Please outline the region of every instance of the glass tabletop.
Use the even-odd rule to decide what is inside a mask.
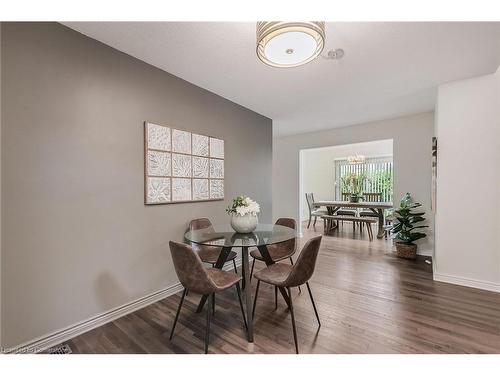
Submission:
[[[259,224],[254,232],[247,234],[240,234],[235,232],[229,224],[225,225],[215,225],[207,228],[196,230],[186,232],[185,237],[188,241],[209,246],[226,247],[240,247],[268,245],[283,242],[292,239],[296,237],[296,231],[291,228],[279,225],[271,224]]]

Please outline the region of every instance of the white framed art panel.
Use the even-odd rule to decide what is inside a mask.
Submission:
[[[220,200],[224,200],[224,140],[218,138],[173,128],[163,125],[146,121],[144,125],[144,204],[150,205]]]

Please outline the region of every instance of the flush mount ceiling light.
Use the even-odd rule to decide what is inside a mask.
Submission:
[[[316,58],[323,50],[325,43],[325,23],[317,21],[295,22],[282,22],[275,21],[271,22],[257,22],[257,54],[260,60],[266,64],[275,67],[294,67],[306,64]]]

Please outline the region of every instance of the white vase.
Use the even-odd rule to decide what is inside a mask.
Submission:
[[[231,217],[231,221],[230,223],[232,228],[238,233],[249,233],[253,232],[256,228],[258,223],[258,215],[247,214],[243,216],[233,214]]]

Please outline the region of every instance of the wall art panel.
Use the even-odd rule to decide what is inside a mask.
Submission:
[[[210,157],[223,159],[224,157],[224,141],[220,139],[210,137]]]
[[[198,178],[208,178],[209,176],[209,158],[193,156],[192,160],[193,162],[192,166],[193,168],[193,177]]]
[[[171,178],[149,177],[147,179],[147,200],[149,204],[156,204],[169,203],[171,200]]]
[[[171,129],[168,127],[155,124],[149,122],[146,126],[146,135],[148,146],[148,148],[158,150],[167,151],[171,151]]]
[[[187,154],[192,154],[191,141],[191,134],[190,132],[174,129],[172,131],[172,151],[175,152]]]
[[[224,197],[224,181],[222,180],[210,180],[210,198],[213,199],[220,199]]]
[[[190,155],[186,155],[182,154],[172,153],[172,177],[192,177],[192,158]]]
[[[210,137],[197,134],[192,134],[192,154],[198,156],[203,156],[208,157],[209,155],[209,138]]]
[[[193,179],[193,200],[208,200],[209,198],[209,180],[207,179]]]
[[[188,178],[172,178],[172,201],[176,202],[183,201],[192,201],[192,179]]]
[[[147,174],[150,176],[171,176],[171,153],[167,152],[148,150],[147,157]]]
[[[167,126],[146,122],[144,127],[145,141],[145,205],[151,205],[196,201],[217,200],[224,200],[224,141],[221,139],[171,128]]]
[[[221,179],[224,178],[224,160],[218,159],[210,159],[210,178],[217,178]]]

